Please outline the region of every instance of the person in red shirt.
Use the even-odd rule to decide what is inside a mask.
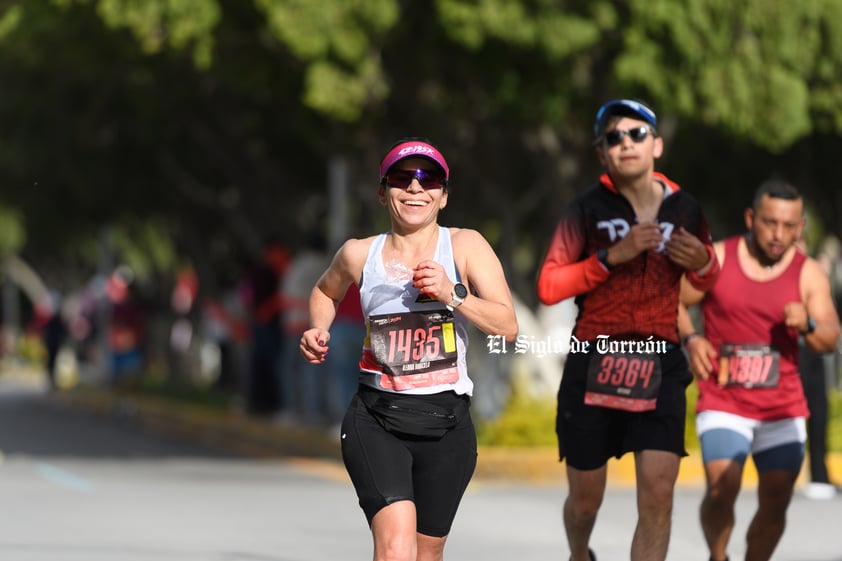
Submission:
[[[595,151],[605,169],[597,184],[578,196],[561,216],[540,271],[537,286],[540,302],[550,305],[575,296],[578,315],[558,394],[557,431],[560,459],[566,460],[569,494],[564,505],[564,520],[572,561],[595,560],[588,544],[605,490],[608,458],[634,452],[637,471],[638,521],[631,548],[631,561],[664,561],[668,547],[674,487],[684,450],[685,390],[692,378],[678,340],[677,316],[680,281],[685,272],[696,288],[707,290],[719,274],[707,224],[696,200],[667,177],[654,171],[655,160],[661,156],[665,145],[657,132],[657,117],[650,107],[635,100],[621,99],[605,103],[596,114]]]
[[[680,298],[684,307],[700,303],[705,334],[695,331],[690,315],[681,309],[679,326],[698,386],[696,428],[700,438],[707,486],[700,510],[700,520],[712,561],[727,560],[727,546],[735,521],[734,507],[739,492],[745,460],[751,454],[758,473],[758,507],[747,533],[746,561],[769,561],[784,531],[787,510],[805,453],[807,405],[798,371],[799,337],[816,353],[834,352],[840,333],[839,319],[833,303],[828,276],[818,263],[795,248],[805,224],[803,199],[795,187],[781,180],[770,180],[760,185],[755,194],[752,207],[745,211],[746,233],[713,244],[722,269],[718,282],[706,293],[684,283]]]

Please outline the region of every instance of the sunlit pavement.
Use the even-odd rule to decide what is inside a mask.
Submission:
[[[0,559],[36,561],[242,561],[311,561],[370,558],[371,540],[347,477],[334,454],[335,441],[317,430],[306,451],[305,429],[279,426],[232,412],[221,414],[104,391],[57,392],[46,398],[43,385],[33,380],[0,376],[0,414],[3,418],[0,448],[6,451],[0,483],[5,508],[0,511]],[[481,449],[480,467],[463,500],[447,550],[448,560],[566,559],[567,548],[561,523],[561,506],[566,495],[562,468],[551,449],[531,450]],[[812,502],[799,493],[792,501],[787,531],[775,555],[775,561],[842,561],[842,534],[837,529],[842,498]],[[635,494],[626,462],[611,462],[611,483],[591,542],[601,560],[626,559],[636,520]],[[706,559],[698,518],[701,484],[684,473],[676,496],[668,561]],[[756,494],[746,489],[737,502],[737,524],[729,553],[734,561],[744,556],[744,533],[756,505]],[[697,458],[686,458],[684,470]]]

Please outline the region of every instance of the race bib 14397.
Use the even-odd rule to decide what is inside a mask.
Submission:
[[[719,385],[737,385],[749,388],[768,388],[777,387],[780,377],[780,352],[768,345],[758,344],[733,344],[723,343],[720,347],[720,354],[718,378]]]

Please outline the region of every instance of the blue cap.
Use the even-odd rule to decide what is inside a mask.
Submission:
[[[594,128],[594,135],[597,139],[601,137],[604,132],[604,126],[609,117],[616,115],[631,117],[642,120],[650,124],[653,128],[657,128],[657,118],[653,110],[645,104],[637,101],[626,99],[619,99],[610,101],[601,106],[597,113]]]

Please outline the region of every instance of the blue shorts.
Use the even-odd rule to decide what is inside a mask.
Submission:
[[[790,418],[772,421],[762,421],[720,411],[703,411],[696,416],[696,428],[700,439],[704,464],[719,459],[727,459],[743,465],[750,453],[758,472],[781,470],[799,473],[804,459],[806,436],[805,419],[801,417]]]

